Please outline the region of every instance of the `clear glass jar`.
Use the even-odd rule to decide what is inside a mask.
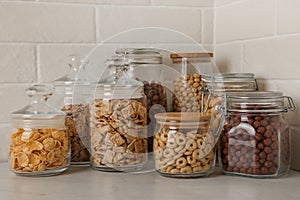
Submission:
[[[91,106],[91,164],[94,169],[105,171],[132,171],[141,170],[147,161],[147,118],[146,99],[143,92],[143,83],[129,77],[127,74],[129,67],[129,61],[124,58],[117,57],[107,61],[107,66],[110,71],[108,77],[100,81],[95,87],[93,95],[93,100]]]
[[[66,113],[66,119],[65,123],[68,128],[70,133],[71,147],[71,164],[84,166],[89,165],[89,149],[88,151],[89,143],[88,145],[89,137],[89,100],[91,88],[90,84],[88,81],[85,70],[86,61],[78,55],[69,55],[69,67],[70,69],[68,73],[62,77],[54,81],[53,83],[55,87],[55,94],[52,99],[51,103],[58,109]]]
[[[212,69],[213,61],[213,53],[182,53],[178,54],[171,54],[170,57],[173,62],[173,68],[182,74],[174,80],[173,87],[173,110],[176,112],[202,112],[201,108],[202,108],[203,93],[202,88],[202,79],[201,75],[208,69]]]
[[[290,164],[291,149],[290,142],[290,131],[288,123],[284,117],[284,113],[295,110],[295,106],[291,98],[283,96],[281,92],[250,92],[246,93],[227,94],[227,120],[220,138],[220,148],[219,159],[223,172],[228,175],[236,175],[260,178],[264,178],[277,177],[284,174],[289,170]]]
[[[154,114],[166,112],[168,110],[167,99],[167,88],[165,83],[164,70],[166,66],[162,64],[162,56],[158,49],[150,48],[143,48],[137,49],[132,49],[122,49],[116,50],[116,54],[125,56],[129,61],[129,63],[133,70],[132,76],[138,80],[142,81],[144,85],[144,93],[147,99],[148,126],[148,151],[153,153],[153,139],[154,131],[156,124]]]
[[[26,90],[27,95],[31,98],[31,104],[22,109],[12,113],[12,126],[15,131],[10,138],[10,142],[9,162],[11,170],[18,175],[29,176],[46,176],[59,174],[66,170],[70,164],[70,149],[69,136],[65,124],[65,114],[51,107],[46,103],[47,99],[51,96],[53,91],[52,87],[44,85],[34,85]]]
[[[156,169],[161,175],[169,177],[197,177],[210,175],[214,171],[216,154],[215,153],[215,144],[218,138],[221,129],[219,128],[219,132],[213,132],[210,127],[210,116],[196,112],[188,113],[178,113],[161,113],[155,115],[158,125],[154,140],[154,156]],[[219,127],[222,127],[221,123]]]

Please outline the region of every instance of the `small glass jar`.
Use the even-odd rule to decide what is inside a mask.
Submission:
[[[91,156],[91,164],[94,169],[104,171],[134,171],[141,170],[147,161],[147,151],[148,147],[147,140],[147,118],[146,99],[143,93],[143,83],[131,78],[126,74],[129,69],[129,63],[127,59],[118,57],[112,59],[107,61],[107,66],[110,72],[107,78],[100,80],[93,90],[93,100],[91,106]]]
[[[85,70],[85,65],[88,63],[78,55],[69,55],[69,67],[70,69],[68,73],[62,77],[54,81],[53,83],[55,87],[55,94],[52,99],[51,103],[58,109],[66,113],[66,119],[65,123],[69,130],[71,143],[71,165],[85,166],[89,165],[89,152],[88,148],[89,134],[89,100],[91,88],[90,84],[88,81]]]
[[[65,124],[65,114],[51,107],[46,103],[47,99],[51,96],[53,91],[52,87],[44,85],[34,85],[26,90],[27,95],[31,98],[31,104],[22,109],[12,113],[12,126],[16,131],[11,135],[10,140],[9,164],[12,171],[18,175],[29,176],[47,176],[59,174],[66,170],[70,164],[70,151],[69,136]]]
[[[156,118],[158,125],[154,140],[154,157],[156,170],[163,176],[172,177],[195,177],[208,176],[214,171],[216,154],[215,149],[215,144],[218,138],[219,133],[212,132],[210,128],[210,115],[203,115],[197,112],[184,113],[180,113],[164,113],[156,114]]]
[[[285,119],[283,114],[291,110],[295,111],[295,106],[291,98],[283,96],[281,92],[250,92],[246,93],[227,94],[227,120],[220,138],[220,148],[219,159],[223,172],[228,175],[237,175],[258,178],[273,178],[278,177],[284,174],[289,170],[291,153],[290,138],[290,131],[288,123]],[[287,106],[285,100],[287,100]]]
[[[202,112],[201,108],[202,108],[203,95],[202,86],[202,79],[201,75],[208,69],[213,69],[212,65],[213,65],[213,53],[182,53],[178,54],[171,54],[170,57],[173,62],[173,68],[182,74],[174,80],[173,87],[173,110],[176,112]]]
[[[150,48],[134,48],[132,49],[122,49],[116,50],[116,54],[124,56],[129,60],[129,63],[133,70],[132,76],[138,80],[142,81],[144,85],[144,93],[147,99],[148,126],[148,151],[153,153],[153,139],[154,131],[156,124],[154,114],[166,112],[168,110],[167,89],[165,82],[164,71],[165,65],[162,64],[162,56],[158,49]]]

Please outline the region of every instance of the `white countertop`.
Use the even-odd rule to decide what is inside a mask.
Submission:
[[[17,176],[10,172],[6,163],[0,163],[0,200],[44,200],[48,199],[63,200],[99,200],[101,199],[106,200],[147,199],[152,200],[159,199],[168,200],[166,199],[177,200],[210,200],[214,199],[219,200],[300,200],[300,173],[292,171],[287,176],[276,179],[254,179],[239,177],[231,177],[223,175],[218,172],[211,176],[206,178],[188,179],[183,179],[165,178],[154,172],[142,174],[134,174],[101,172],[86,168],[72,167],[66,172],[58,176],[37,178]]]

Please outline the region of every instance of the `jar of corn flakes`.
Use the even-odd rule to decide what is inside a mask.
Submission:
[[[51,103],[58,109],[62,111],[66,114],[66,118],[65,123],[68,129],[69,129],[71,145],[71,165],[82,166],[89,166],[89,149],[88,151],[89,143],[89,102],[88,102],[90,95],[91,85],[88,80],[87,73],[85,68],[87,61],[83,59],[81,55],[69,55],[69,72],[65,75],[52,82],[55,87],[55,94],[51,99]]]
[[[141,170],[147,161],[147,116],[146,99],[143,90],[143,83],[128,76],[129,64],[128,60],[123,57],[114,57],[106,62],[108,70],[108,76],[99,81],[92,90],[91,115],[90,123],[91,135],[90,141],[91,149],[91,165],[94,169],[104,171],[127,171],[129,172]]]
[[[27,89],[26,93],[31,99],[31,104],[18,111],[12,113],[12,126],[15,130],[10,139],[9,161],[11,170],[18,175],[31,176],[44,176],[55,175],[64,172],[70,164],[70,145],[68,132],[65,125],[65,114],[51,107],[47,104],[47,100],[51,96],[53,91],[52,87],[44,85],[34,85]]]
[[[212,131],[210,123],[210,116],[202,114],[198,112],[178,112],[176,113],[161,113],[155,115],[158,124],[155,136],[154,137],[154,157],[156,170],[163,176],[172,177],[179,177],[188,178],[206,176],[210,175],[215,170],[216,152],[215,145],[221,131],[222,124],[219,124],[218,132]]]

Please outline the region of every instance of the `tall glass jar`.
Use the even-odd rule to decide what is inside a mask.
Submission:
[[[173,62],[173,68],[182,74],[174,80],[173,87],[173,110],[176,112],[202,112],[201,107],[203,94],[202,87],[202,79],[201,75],[207,71],[205,70],[212,69],[213,61],[213,53],[181,53],[179,54],[171,54],[170,57]]]
[[[228,175],[236,175],[260,178],[278,177],[284,174],[289,170],[291,153],[290,138],[290,131],[288,123],[284,117],[284,113],[295,110],[295,106],[291,98],[283,96],[281,92],[250,92],[246,93],[227,94],[227,119],[220,140],[220,161],[223,172]]]
[[[156,125],[155,114],[160,113],[166,112],[168,110],[167,91],[166,82],[164,72],[166,66],[162,64],[162,56],[158,49],[150,48],[134,48],[132,49],[120,49],[116,50],[116,55],[121,55],[125,57],[129,60],[129,63],[133,70],[132,76],[138,80],[142,81],[144,85],[144,93],[147,99],[148,127],[148,151],[153,153],[153,140],[154,130]]]
[[[147,141],[147,117],[146,100],[143,91],[143,83],[131,78],[127,74],[129,67],[129,61],[124,58],[116,57],[106,62],[110,72],[107,78],[101,80],[95,87],[93,95],[93,100],[91,106],[91,156],[91,164],[94,169],[105,171],[132,171],[141,170],[147,161],[147,150],[148,146]]]
[[[154,156],[156,169],[161,175],[169,177],[197,177],[210,175],[214,171],[216,154],[215,153],[215,145],[221,129],[219,128],[219,132],[212,132],[210,126],[210,115],[204,115],[198,112],[183,113],[177,112],[175,113],[166,113],[156,114],[158,126],[154,139]],[[221,123],[219,126],[222,127]]]
[[[34,85],[25,91],[31,100],[31,104],[22,109],[12,113],[12,126],[16,131],[11,135],[10,140],[9,164],[12,171],[18,175],[31,176],[44,176],[55,175],[61,173],[67,169],[70,163],[70,151],[69,138],[65,123],[65,114],[49,106],[46,101],[51,96],[53,91],[52,87],[44,85]]]
[[[85,68],[86,63],[81,56],[77,55],[69,55],[69,71],[67,74],[53,82],[56,92],[51,102],[55,105],[55,107],[63,111],[66,115],[66,119],[65,123],[68,128],[70,133],[71,145],[71,164],[84,166],[89,165],[89,152],[88,148],[89,134],[89,101],[91,87],[86,75]]]

